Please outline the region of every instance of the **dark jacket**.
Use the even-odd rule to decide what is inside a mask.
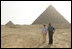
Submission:
[[[48,32],[52,32],[56,30],[55,29],[53,26],[48,26]]]

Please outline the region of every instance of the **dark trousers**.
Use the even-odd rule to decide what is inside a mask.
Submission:
[[[48,32],[49,36],[49,44],[53,44],[53,32]]]

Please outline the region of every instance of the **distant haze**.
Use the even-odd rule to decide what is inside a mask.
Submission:
[[[8,21],[12,21],[14,24],[18,24],[22,25],[27,24],[28,25],[32,24],[35,20],[35,18],[36,20],[38,16],[39,18],[40,14],[42,14],[44,12],[49,5],[53,5],[60,14],[63,15],[66,20],[68,20],[69,23],[71,23],[71,1],[1,1],[1,25],[3,25],[7,23]]]

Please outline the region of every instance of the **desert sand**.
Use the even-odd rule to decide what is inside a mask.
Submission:
[[[56,28],[56,30],[53,37],[54,41],[53,40],[53,45],[48,45],[48,35],[47,33],[46,42],[44,43],[42,43],[42,38],[41,31],[42,25],[26,25],[20,26],[18,25],[15,27],[1,26],[1,48],[71,48],[71,28],[70,27],[68,28]]]

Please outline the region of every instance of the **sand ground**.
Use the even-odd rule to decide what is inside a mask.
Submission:
[[[56,29],[56,30],[53,37],[54,40],[53,43],[54,41],[53,45],[48,45],[48,33],[46,39],[46,43],[42,43],[42,39],[41,30],[42,27],[41,27],[34,25],[29,26],[25,25],[26,26],[18,26],[14,28],[14,27],[1,26],[1,48],[71,48],[71,28],[62,28],[58,29],[60,28]]]

